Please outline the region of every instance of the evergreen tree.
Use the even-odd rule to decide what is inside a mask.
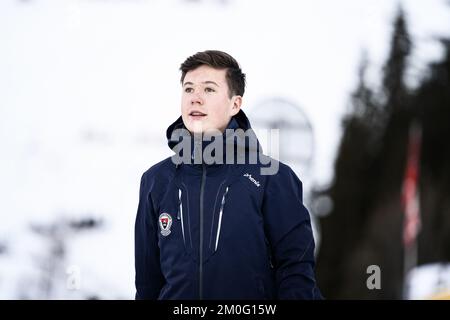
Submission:
[[[322,243],[318,260],[318,280],[323,289],[325,295],[334,298],[401,298],[402,278],[402,259],[401,236],[402,214],[400,204],[400,195],[404,161],[405,134],[408,127],[408,91],[404,83],[406,64],[411,45],[407,31],[404,12],[400,9],[395,20],[390,52],[384,69],[382,93],[375,93],[365,84],[364,73],[367,63],[363,62],[360,69],[359,84],[351,98],[352,112],[343,122],[344,132],[335,165],[335,177],[330,189],[323,192],[331,197],[334,205],[331,214],[322,220]],[[383,275],[383,290],[368,290],[366,286],[367,267],[374,264],[379,265]]]

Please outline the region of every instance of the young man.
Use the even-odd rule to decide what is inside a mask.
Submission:
[[[302,183],[288,166],[262,155],[260,146],[241,107],[245,86],[245,76],[234,58],[222,51],[204,51],[190,57],[181,65],[182,81],[181,115],[167,130],[168,145],[177,154],[151,167],[142,175],[135,231],[136,299],[315,299],[322,298],[314,276],[314,243],[309,214],[302,202]],[[276,171],[266,167],[268,163],[276,163]],[[228,134],[236,131],[245,132],[245,136]]]

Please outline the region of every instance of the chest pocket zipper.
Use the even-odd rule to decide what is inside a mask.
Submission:
[[[218,226],[217,229],[215,245],[215,252],[217,251],[218,243],[220,235],[222,218],[223,214],[224,207],[227,193],[229,188],[227,187],[224,194],[222,198],[219,214]]]
[[[179,191],[178,196],[179,196],[178,207],[178,212],[177,219],[180,220],[181,220],[181,226],[182,230],[183,242],[185,245],[185,241],[184,224],[183,214],[182,205],[182,193],[181,189],[177,190]]]

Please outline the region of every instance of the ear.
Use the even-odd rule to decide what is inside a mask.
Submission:
[[[231,116],[233,116],[237,114],[240,110],[242,102],[242,96],[237,95],[232,97],[232,103]]]

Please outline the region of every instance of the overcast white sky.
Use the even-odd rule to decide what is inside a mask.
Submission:
[[[333,162],[341,133],[340,124],[346,109],[349,94],[355,86],[357,69],[363,49],[367,50],[370,65],[368,80],[376,85],[379,70],[387,54],[392,21],[399,2],[388,0],[242,1],[120,0],[2,0],[0,4],[0,206],[1,213],[0,239],[18,239],[29,221],[49,220],[59,215],[76,216],[90,212],[109,221],[103,234],[94,239],[83,235],[74,246],[70,258],[73,264],[90,267],[90,272],[102,274],[103,280],[125,297],[133,291],[133,253],[132,232],[140,175],[153,164],[170,155],[165,140],[165,129],[179,114],[179,65],[188,55],[207,49],[219,49],[229,52],[240,62],[248,81],[243,108],[248,111],[266,98],[282,97],[300,105],[312,123],[316,142],[313,168],[303,175],[308,177],[305,188],[329,183],[332,177]],[[435,38],[450,34],[450,6],[443,0],[401,0],[408,16],[409,28],[415,45],[410,74],[420,76],[427,62],[441,58],[442,51]],[[11,257],[28,245],[17,241],[11,249]],[[414,84],[415,76],[408,80]]]

